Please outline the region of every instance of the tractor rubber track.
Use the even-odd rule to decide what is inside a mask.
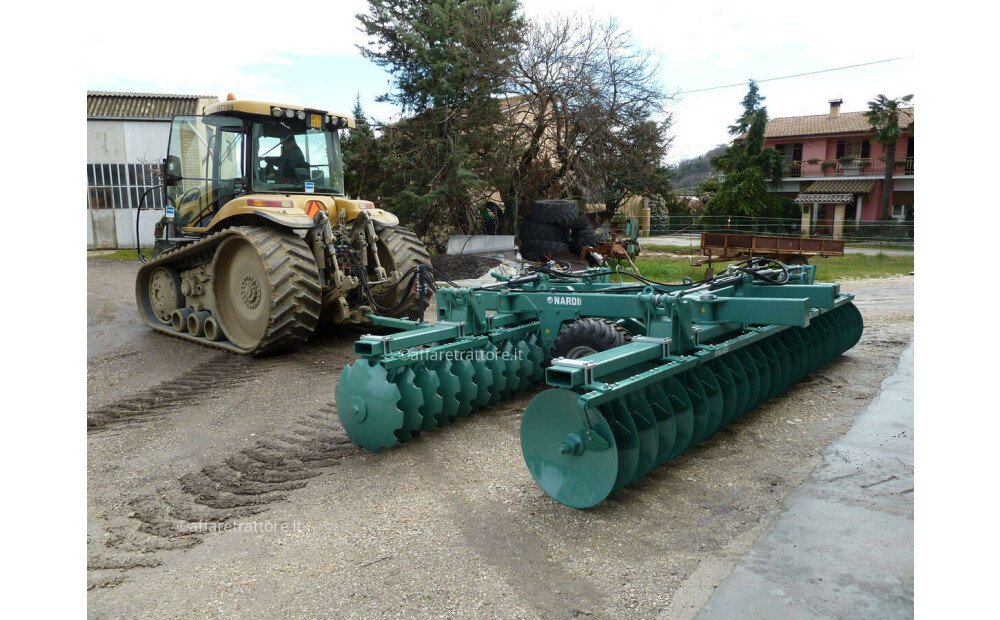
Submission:
[[[212,358],[184,372],[175,378],[143,390],[131,396],[88,410],[87,415],[88,431],[97,430],[110,425],[130,422],[147,421],[158,415],[214,397],[216,390],[222,389],[229,390],[253,379],[269,369],[270,365],[241,356],[226,353]]]
[[[247,519],[266,510],[266,504],[287,499],[287,493],[305,486],[308,479],[321,475],[346,457],[361,452],[349,439],[337,419],[334,403],[330,403],[316,412],[300,417],[285,430],[277,431],[257,440],[254,445],[181,477],[152,494],[129,500],[128,522],[107,528],[106,551],[93,554],[88,559],[88,568],[93,571],[91,588],[113,587],[123,582],[129,569],[154,566],[161,561],[148,555],[160,551],[189,548],[201,543],[206,534],[223,531],[230,521]]]
[[[141,316],[148,326],[156,331],[208,346],[238,353],[259,355],[290,348],[308,340],[318,322],[321,306],[321,289],[318,269],[312,254],[305,242],[295,234],[271,228],[254,226],[242,226],[230,228],[162,255],[142,266],[137,278],[136,295]],[[272,293],[272,306],[267,331],[253,348],[241,348],[227,340],[214,341],[185,332],[179,332],[159,322],[145,307],[146,281],[144,277],[160,266],[172,266],[177,272],[211,263],[218,245],[232,236],[241,236],[256,249],[263,263]]]

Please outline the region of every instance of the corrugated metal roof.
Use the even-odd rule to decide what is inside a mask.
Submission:
[[[149,93],[117,92],[87,91],[87,118],[100,118],[104,117],[123,118],[170,118],[176,115],[191,115],[198,114],[204,105],[218,100],[216,96]]]
[[[787,136],[799,136],[867,132],[873,131],[873,127],[864,116],[864,112],[846,112],[832,118],[829,114],[775,118],[768,121],[765,132],[765,137],[772,138]],[[913,122],[915,109],[911,107],[900,111],[900,126],[906,126]]]
[[[876,180],[823,180],[813,182],[805,189],[803,193],[869,193],[874,187]]]

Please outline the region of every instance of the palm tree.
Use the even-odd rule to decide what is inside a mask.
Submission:
[[[900,126],[900,111],[910,107],[909,102],[914,98],[912,94],[895,99],[890,99],[880,93],[874,100],[868,102],[869,110],[863,114],[875,129],[871,140],[882,144],[885,148],[885,172],[882,203],[882,220],[889,219],[890,208],[893,185],[893,175],[895,163],[896,146],[904,131],[912,130],[913,126],[912,120],[908,125]]]

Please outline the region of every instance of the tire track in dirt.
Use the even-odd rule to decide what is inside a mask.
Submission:
[[[202,542],[208,532],[221,531],[227,522],[252,516],[265,511],[267,504],[287,499],[287,493],[305,486],[308,479],[318,476],[339,464],[341,459],[361,450],[350,441],[337,418],[335,405],[331,403],[316,412],[300,417],[287,429],[259,439],[255,445],[180,478],[152,494],[130,500],[129,521],[106,527],[108,537],[103,544],[108,554],[92,554],[88,559],[88,589],[113,587],[122,583],[127,573],[136,568],[153,568],[162,562],[148,555],[161,551],[190,548]]]
[[[146,421],[166,412],[188,406],[207,399],[217,398],[220,393],[238,387],[270,370],[274,365],[273,361],[228,353],[222,353],[195,366],[176,377],[121,399],[87,410],[87,431],[98,430],[113,424]]]

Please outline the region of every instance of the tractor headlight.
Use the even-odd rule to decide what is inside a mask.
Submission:
[[[299,120],[305,120],[305,112],[302,110],[298,110],[300,111],[297,111],[296,115]]]
[[[295,115],[295,111],[290,109],[286,110],[285,109],[285,114],[288,119],[292,119]]]
[[[283,115],[283,110],[279,107],[273,107],[271,111],[272,115],[275,117],[279,118]]]

